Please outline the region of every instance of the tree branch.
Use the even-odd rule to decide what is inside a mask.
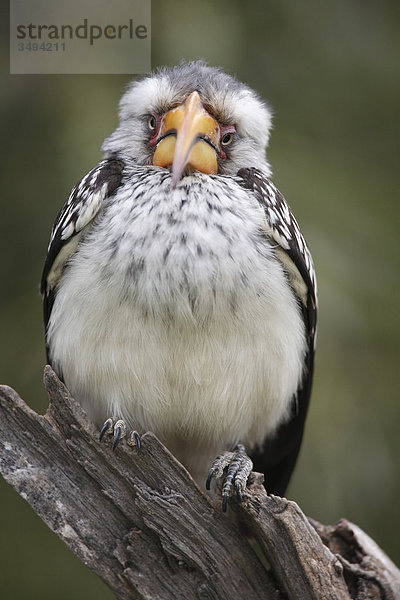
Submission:
[[[140,456],[123,440],[114,453],[109,443],[99,443],[97,430],[49,366],[45,368],[45,384],[51,403],[45,416],[38,415],[27,406],[14,390],[6,386],[0,386],[0,469],[4,477],[87,566],[100,576],[120,600],[161,598],[165,600],[194,598],[223,600],[228,598],[300,600],[394,599],[400,597],[400,572],[366,534],[346,521],[341,521],[335,528],[308,521],[295,503],[266,494],[258,475],[254,475],[242,504],[232,501],[232,509],[257,543],[250,544],[234,522],[221,513],[219,505],[201,491],[185,469],[150,432],[142,436],[142,450]],[[272,568],[268,571],[257,556],[253,546],[264,554]]]

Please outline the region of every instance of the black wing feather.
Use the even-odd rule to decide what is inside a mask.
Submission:
[[[268,492],[282,496],[285,492],[295,465],[301,444],[311,391],[313,373],[317,310],[316,283],[312,259],[299,227],[290,209],[283,196],[261,171],[252,168],[240,170],[238,174],[244,187],[254,193],[257,199],[264,208],[270,235],[286,253],[300,274],[306,286],[306,296],[298,299],[302,310],[306,331],[308,348],[305,360],[303,380],[293,400],[291,416],[288,421],[281,425],[273,438],[266,441],[262,448],[255,450],[251,456],[255,470],[265,474],[265,486]]]
[[[52,232],[42,276],[40,289],[43,297],[44,321],[46,329],[50,317],[56,293],[56,284],[63,270],[74,250],[72,250],[70,255],[66,252],[64,256],[60,254],[63,249],[75,239],[78,234],[93,220],[99,211],[105,198],[111,196],[121,184],[124,165],[122,160],[114,157],[102,161],[75,185],[67,201],[62,208],[55,221]],[[55,268],[57,260],[57,275],[50,277]]]

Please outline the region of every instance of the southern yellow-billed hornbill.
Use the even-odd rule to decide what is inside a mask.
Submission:
[[[119,126],[103,144],[105,158],[77,184],[55,221],[42,279],[48,360],[97,425],[114,436],[114,445],[131,430],[130,440],[140,450],[140,434],[151,429],[202,485],[225,472],[223,507],[234,490],[240,498],[252,465],[245,451],[252,457],[255,469],[265,473],[267,490],[282,496],[292,473],[301,442],[311,388],[316,318],[316,288],[311,256],[288,204],[269,179],[271,169],[264,155],[270,132],[271,112],[250,88],[218,69],[196,62],[163,69],[132,84],[121,99]]]

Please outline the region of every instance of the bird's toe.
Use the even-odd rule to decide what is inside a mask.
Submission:
[[[127,428],[125,423],[123,420],[119,419],[120,420],[117,420],[114,426],[114,434],[112,446],[112,449],[115,450],[119,443],[122,438],[126,436],[126,434]]]
[[[127,444],[132,447],[136,448],[136,450],[137,454],[140,454],[141,446],[141,440],[140,436],[136,430],[135,430],[130,433],[128,440],[127,438]]]
[[[106,434],[111,437],[112,435],[112,449],[115,450],[123,437],[127,437],[127,443],[130,446],[135,448],[138,455],[141,449],[141,439],[139,433],[135,430],[133,431],[127,436],[127,426],[124,420],[120,419],[116,420],[110,417],[104,423],[100,431],[99,436],[100,442]]]
[[[217,479],[222,478],[226,470],[226,475],[222,487],[222,508],[225,513],[228,501],[235,491],[239,501],[243,500],[243,492],[246,487],[247,481],[253,467],[253,463],[246,453],[245,448],[242,444],[238,444],[233,451],[227,451],[218,456],[213,463],[209,472],[206,484],[206,489],[210,489],[211,480],[215,477]]]
[[[111,434],[113,433],[114,429],[114,422],[112,418],[108,418],[104,423],[100,431],[99,436],[100,441],[101,441],[106,433],[110,435]]]

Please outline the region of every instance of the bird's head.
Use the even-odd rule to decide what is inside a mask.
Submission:
[[[209,67],[201,61],[184,63],[172,68],[164,68],[138,81],[134,81],[123,96],[120,103],[120,122],[116,130],[102,145],[106,156],[117,154],[140,165],[151,165],[171,169],[174,188],[184,174],[191,171],[198,171],[208,174],[235,175],[242,167],[257,167],[269,175],[269,167],[265,155],[271,127],[271,111],[250,88],[217,68]]]

